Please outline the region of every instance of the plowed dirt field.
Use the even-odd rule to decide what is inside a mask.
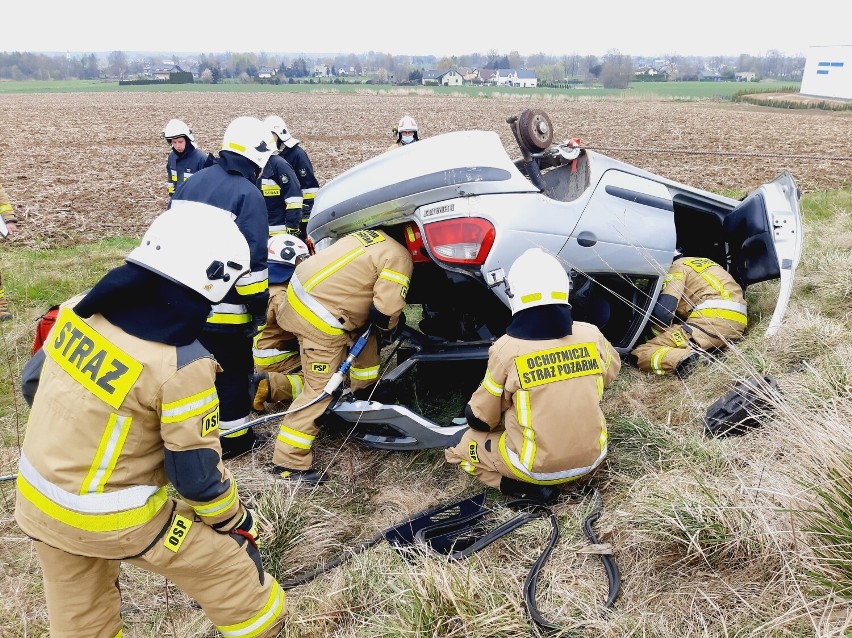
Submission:
[[[321,185],[356,164],[385,151],[392,142],[390,128],[406,111],[416,118],[425,137],[456,130],[479,129],[498,131],[512,158],[520,155],[504,119],[526,108],[543,108],[552,118],[557,138],[579,137],[586,146],[683,183],[728,194],[744,193],[788,168],[804,192],[849,187],[852,180],[852,113],[811,110],[786,110],[708,102],[534,99],[510,96],[485,98],[423,94],[255,93],[132,93],[0,95],[0,176],[23,222],[15,243],[41,247],[69,245],[111,235],[138,235],[166,207],[165,166],[168,147],[161,137],[162,126],[174,116],[190,123],[202,150],[216,152],[226,125],[236,116],[280,114],[289,124],[311,157]],[[823,159],[792,157],[802,155],[817,156]],[[844,156],[848,161],[824,159]]]

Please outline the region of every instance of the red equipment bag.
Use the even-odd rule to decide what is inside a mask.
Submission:
[[[42,346],[55,322],[59,312],[59,305],[54,305],[37,320],[35,335],[31,354],[35,354]]]

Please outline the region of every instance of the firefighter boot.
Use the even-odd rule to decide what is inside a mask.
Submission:
[[[261,448],[267,441],[269,437],[266,435],[257,433],[251,428],[229,436],[224,436],[220,438],[222,450],[222,460],[228,460],[235,459]]]
[[[700,356],[698,352],[693,352],[678,362],[675,369],[675,373],[680,379],[684,379],[693,373],[700,360]]]
[[[301,482],[312,485],[317,485],[325,482],[327,478],[324,473],[318,470],[311,468],[304,470],[300,470],[290,469],[283,466],[273,465],[269,470],[279,478],[286,481],[294,483]]]
[[[502,477],[500,483],[499,490],[508,496],[521,499],[534,501],[538,503],[546,504],[553,502],[557,497],[559,492],[558,487],[528,483],[515,479],[507,477]]]

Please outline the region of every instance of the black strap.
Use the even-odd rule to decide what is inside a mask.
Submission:
[[[438,521],[448,521],[465,519],[475,515],[479,511],[484,511],[486,492],[484,491],[478,495],[447,504],[440,504],[422,511],[400,523],[377,534],[356,546],[348,549],[336,557],[320,565],[314,569],[285,580],[279,579],[282,589],[287,590],[308,583],[320,575],[335,568],[385,539],[393,546],[406,546],[411,544],[420,529],[434,524]]]
[[[537,577],[559,539],[559,523],[554,513],[549,508],[542,506],[541,511],[542,515],[547,513],[551,526],[551,535],[545,548],[528,573],[524,583],[524,600],[531,618],[539,628],[549,631],[562,632],[563,628],[548,621],[540,614],[537,606],[536,599]]]
[[[408,546],[417,541],[423,542],[433,550],[456,560],[465,559],[527,523],[546,516],[551,524],[551,533],[546,546],[527,574],[524,584],[524,600],[531,618],[538,627],[548,632],[565,632],[563,628],[545,619],[539,611],[536,602],[537,578],[560,538],[558,518],[547,505],[527,499],[510,500],[506,505],[520,511],[516,516],[488,532],[481,531],[481,525],[488,510],[484,509],[485,492],[462,501],[440,505],[423,511],[389,529],[385,530],[312,570],[280,582],[283,589],[288,590],[311,581],[320,575],[342,564],[351,558],[385,539],[393,546]],[[608,594],[601,614],[612,608],[620,590],[620,572],[611,554],[600,554],[608,579]],[[590,492],[595,504],[583,524],[584,532],[590,543],[597,545],[599,541],[593,527],[602,513],[603,501],[598,489],[591,486],[584,496]]]
[[[537,578],[559,539],[559,522],[552,510],[546,505],[530,499],[515,499],[506,505],[521,512],[516,516],[488,532],[481,532],[482,519],[486,513],[484,509],[466,518],[437,523],[420,529],[414,537],[426,543],[431,549],[455,559],[465,559],[502,537],[529,522],[547,516],[551,525],[551,533],[546,546],[528,573],[524,585],[524,599],[531,618],[540,628],[549,632],[564,632],[563,628],[545,619],[539,611],[536,602]],[[620,572],[611,554],[599,554],[607,575],[608,591],[602,614],[612,607],[620,589]],[[583,524],[584,532],[591,544],[598,545],[599,541],[593,528],[602,513],[603,501],[598,489],[591,487],[584,493],[578,494],[581,499],[590,493],[594,501],[593,507]]]
[[[604,604],[604,611],[612,608],[620,589],[620,573],[612,554],[599,554],[607,575],[608,585],[608,595]],[[599,519],[603,508],[603,501],[598,488],[591,488],[592,493],[595,503],[592,510],[583,523],[584,532],[591,544],[598,545],[599,541],[593,528],[594,523]]]

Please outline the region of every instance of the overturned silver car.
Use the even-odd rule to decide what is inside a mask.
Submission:
[[[629,352],[644,332],[676,249],[691,256],[707,257],[726,267],[742,287],[780,278],[779,298],[766,332],[775,333],[785,315],[804,241],[797,185],[788,171],[737,200],[675,182],[567,141],[554,144],[552,123],[544,111],[528,110],[508,119],[521,155],[512,161],[495,131],[450,132],[384,153],[343,173],[318,190],[307,235],[318,250],[355,230],[381,227],[408,246],[415,262],[408,303],[422,305],[422,318],[415,329],[408,329],[398,365],[383,377],[382,384],[393,384],[424,363],[481,362],[483,371],[489,346],[504,332],[511,316],[503,282],[512,262],[529,247],[540,247],[559,258],[572,278],[571,302],[574,319],[596,324],[621,354]],[[355,427],[351,435],[370,446],[391,449],[440,447],[463,426],[441,425],[406,407],[343,398],[326,416],[329,420]]]

